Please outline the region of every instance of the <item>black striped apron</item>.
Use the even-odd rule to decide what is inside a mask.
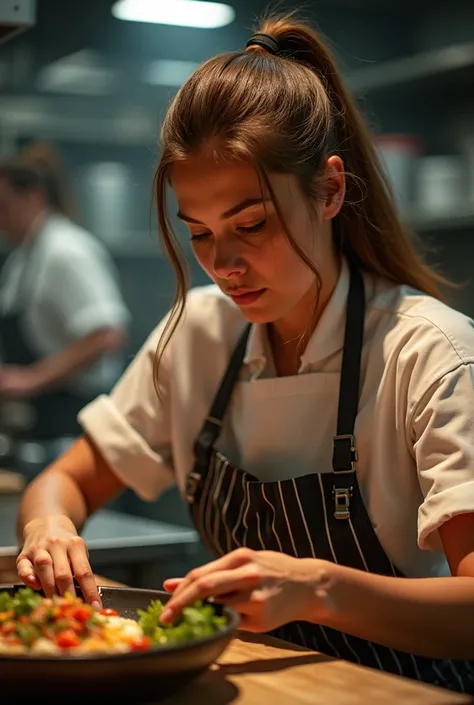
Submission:
[[[240,547],[281,552],[299,558],[317,558],[377,574],[403,577],[387,556],[375,533],[361,496],[356,473],[357,452],[355,448],[354,427],[358,408],[360,369],[365,313],[365,297],[363,280],[358,270],[352,267],[347,309],[336,435],[333,442],[333,471],[311,474],[283,481],[261,482],[250,474],[231,465],[227,458],[214,448],[244,358],[250,327],[246,329],[236,348],[208,416],[194,446],[195,464],[187,479],[186,494],[193,521],[203,540],[214,555],[221,556]],[[356,663],[463,692],[474,693],[474,664],[465,661],[434,660],[399,651],[349,635],[333,629],[304,622],[292,622],[271,633],[290,642]]]

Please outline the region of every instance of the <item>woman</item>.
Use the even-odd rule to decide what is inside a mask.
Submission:
[[[323,42],[307,27],[286,19],[268,19],[243,51],[217,57],[202,65],[180,90],[165,119],[156,183],[160,231],[179,278],[175,309],[153,333],[111,395],[101,397],[80,414],[86,436],[26,491],[19,518],[20,552],[17,571],[25,583],[49,592],[70,590],[75,575],[90,602],[99,602],[85,547],[77,532],[89,515],[127,485],[149,500],[174,481],[179,483],[198,530],[217,560],[165,585],[173,595],[162,620],[170,621],[198,597],[212,597],[238,609],[244,630],[273,632],[284,639],[362,664],[463,691],[474,691],[474,426],[472,415],[474,335],[471,321],[438,301],[441,279],[422,262],[397,217],[379,171],[367,129],[351,101]],[[176,195],[180,217],[189,227],[195,257],[216,285],[192,291],[186,300],[183,272],[164,206],[168,181]]]
[[[76,415],[86,403],[112,387],[121,372],[121,353],[126,337],[128,312],[123,302],[112,261],[97,239],[71,221],[71,208],[59,157],[47,144],[33,144],[19,156],[0,163],[0,229],[14,248],[3,267],[0,285],[0,393],[2,431],[21,445],[27,442],[41,443],[49,464],[59,448],[81,433]]]

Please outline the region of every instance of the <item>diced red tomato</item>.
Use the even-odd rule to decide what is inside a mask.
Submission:
[[[111,608],[105,608],[101,610],[100,609],[100,614],[107,617],[116,616],[118,616],[118,612],[115,610]]]
[[[24,625],[25,626],[29,624],[30,622],[30,620],[28,616],[22,615],[24,616],[20,616],[19,619],[20,624]]]
[[[131,643],[131,647],[133,651],[146,651],[151,648],[152,644],[151,639],[147,636],[140,636],[134,638]]]
[[[7,622],[2,625],[1,630],[0,630],[2,634],[6,636],[15,632],[16,630],[16,626],[14,622]]]
[[[80,640],[78,635],[72,630],[65,630],[58,633],[55,640],[57,646],[61,648],[71,648],[76,647],[80,644]]]
[[[89,606],[84,605],[78,607],[74,609],[72,613],[72,617],[79,622],[84,623],[91,617],[92,610]]]
[[[79,634],[83,632],[86,628],[84,622],[81,622],[75,619],[70,619],[68,620],[69,624],[69,628],[73,630],[74,632]]]

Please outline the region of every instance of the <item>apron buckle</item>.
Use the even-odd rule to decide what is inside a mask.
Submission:
[[[350,500],[352,492],[352,488],[334,488],[333,492],[335,509],[334,515],[336,519],[350,519]]]
[[[337,474],[341,474],[355,472],[355,465],[358,460],[358,452],[355,446],[356,445],[354,435],[350,434],[340,434],[333,437],[333,469]]]
[[[201,474],[193,471],[191,471],[188,476],[186,483],[185,494],[185,499],[189,504],[193,504],[195,500],[195,496],[197,491],[198,486],[201,480]]]

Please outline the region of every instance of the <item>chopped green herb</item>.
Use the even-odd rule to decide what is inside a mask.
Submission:
[[[31,644],[39,638],[40,638],[41,634],[40,630],[32,624],[25,625],[17,624],[16,627],[16,631],[19,636],[26,646],[31,646]]]
[[[138,622],[146,636],[150,637],[156,645],[176,644],[208,636],[223,628],[226,623],[226,618],[217,615],[215,609],[212,605],[203,605],[202,601],[196,602],[193,606],[185,608],[180,618],[173,624],[162,625],[159,620],[164,607],[160,600],[154,600],[147,609],[138,611]]]

